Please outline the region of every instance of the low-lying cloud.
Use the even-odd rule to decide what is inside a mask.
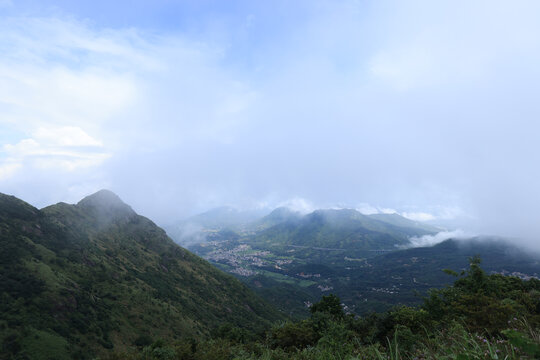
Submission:
[[[409,237],[410,245],[405,246],[405,248],[420,247],[426,247],[435,245],[449,239],[461,240],[473,237],[473,235],[465,233],[462,229],[459,229],[451,231],[442,231],[437,233],[433,235],[425,235],[418,237]]]

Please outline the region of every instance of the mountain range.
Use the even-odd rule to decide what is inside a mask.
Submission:
[[[315,301],[323,294],[336,293],[351,312],[363,314],[373,311],[385,311],[393,306],[403,304],[411,305],[418,304],[429,288],[439,288],[451,283],[453,279],[445,273],[444,269],[460,270],[467,266],[469,258],[479,254],[483,258],[486,270],[490,271],[527,277],[540,275],[540,255],[517,248],[507,240],[490,237],[480,237],[465,239],[448,239],[434,246],[412,248],[411,239],[438,234],[441,229],[405,218],[397,214],[378,214],[366,215],[352,209],[322,209],[303,215],[285,208],[279,208],[251,224],[249,231],[239,231],[223,228],[213,237],[213,241],[190,245],[191,250],[212,262],[220,268],[236,275],[267,300],[291,316],[300,318],[307,315],[307,305]]]
[[[182,245],[189,245],[201,243],[207,241],[216,241],[229,240],[231,236],[257,234],[260,241],[279,242],[290,242],[301,246],[304,242],[303,237],[308,237],[307,242],[314,246],[313,232],[323,231],[317,235],[321,239],[319,244],[330,248],[334,241],[341,242],[346,237],[345,244],[354,243],[354,247],[365,248],[379,247],[389,245],[387,234],[393,237],[392,245],[407,243],[409,237],[436,233],[442,229],[411,220],[397,214],[375,214],[365,215],[354,209],[320,209],[308,214],[303,214],[285,207],[276,208],[267,214],[262,210],[248,210],[242,211],[229,207],[219,207],[164,227],[169,235],[178,243]],[[335,238],[329,240],[328,234]]]
[[[540,256],[517,248],[504,239],[479,237],[465,240],[449,239],[434,246],[410,248],[410,238],[436,234],[439,229],[392,214],[365,215],[351,209],[322,209],[304,215],[286,208],[279,208],[265,215],[246,215],[224,208],[197,218],[205,237],[189,247],[207,261],[178,245],[160,228],[150,220],[137,214],[115,194],[102,190],[74,204],[59,203],[40,209],[12,196],[0,194],[0,358],[61,359],[88,359],[108,353],[111,349],[118,352],[148,345],[158,338],[167,341],[210,338],[219,329],[242,328],[251,333],[261,334],[277,321],[308,316],[310,304],[317,302],[323,295],[338,294],[344,311],[358,315],[386,310],[394,306],[418,304],[430,288],[441,288],[454,280],[444,269],[461,270],[467,268],[468,258],[481,255],[485,271],[526,278],[540,277]]]

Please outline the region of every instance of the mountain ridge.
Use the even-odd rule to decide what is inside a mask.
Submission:
[[[262,230],[250,239],[250,244],[264,244],[306,246],[310,246],[357,250],[369,250],[388,249],[397,246],[407,244],[410,236],[421,236],[435,233],[424,228],[399,226],[378,219],[374,219],[353,209],[320,209],[301,217],[297,222],[283,222]]]
[[[121,349],[133,346],[137,339],[146,334],[171,340],[180,337],[207,337],[214,327],[227,322],[254,330],[284,317],[250,291],[247,287],[233,277],[220,271],[204,260],[177,245],[158,227],[150,220],[137,214],[111,192],[99,192],[85,198],[75,205],[60,203],[39,210],[19,199],[0,194],[0,293],[1,301],[0,342],[9,341],[20,357],[29,349],[39,347],[40,339],[47,338],[58,344],[54,358],[90,358],[112,348]]]

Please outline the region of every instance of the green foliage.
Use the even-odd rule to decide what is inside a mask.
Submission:
[[[317,303],[313,304],[310,308],[310,312],[313,314],[317,312],[321,312],[330,314],[334,319],[340,319],[344,317],[344,312],[341,305],[340,300],[336,295],[332,294],[327,296],[323,296],[321,300]]]
[[[230,323],[224,323],[217,328],[213,333],[213,338],[217,338],[226,340],[232,343],[245,343],[253,340],[258,337],[252,332],[234,325]]]
[[[152,338],[148,335],[144,334],[136,338],[133,344],[138,347],[145,347],[150,345],[153,343]]]
[[[150,348],[151,340],[146,334],[164,339],[168,343],[179,338],[208,338],[212,329],[223,323],[230,323],[248,333],[260,331],[275,321],[284,317],[251,292],[247,287],[233,277],[219,271],[205,261],[174,244],[161,229],[149,220],[138,215],[112,193],[100,192],[75,205],[59,204],[39,210],[15,198],[0,194],[0,318],[5,327],[0,327],[0,358],[41,358],[50,352],[35,350],[46,347],[55,353],[54,358],[69,358],[90,359],[118,348],[119,353],[132,346],[145,347],[148,356],[166,358],[170,352],[168,346]]]
[[[530,303],[529,296],[536,294],[536,282],[518,280],[497,275],[486,275],[479,266],[478,259],[472,259],[470,267],[456,282],[454,286],[432,293],[431,297],[425,299],[425,306],[418,308],[402,306],[380,314],[374,314],[361,318],[349,315],[334,316],[340,301],[335,295],[323,297],[316,305],[309,319],[293,322],[283,322],[271,328],[266,337],[239,341],[233,326],[225,325],[218,329],[219,339],[188,344],[177,344],[173,346],[176,358],[185,359],[336,359],[533,359],[540,357],[540,333],[537,326],[529,322],[538,315],[536,306],[520,306],[520,302]],[[492,326],[491,331],[473,329],[468,325],[480,322],[474,308],[467,311],[459,306],[454,313],[449,313],[441,317],[440,309],[459,304],[472,304],[471,295],[483,295],[479,303],[501,304],[519,309],[523,315],[520,319],[512,318],[504,323],[497,321],[485,320]],[[495,318],[506,317],[492,307],[485,310]],[[134,359],[146,359],[144,353],[135,355]]]
[[[286,322],[272,328],[269,335],[269,344],[273,349],[278,347],[287,350],[301,349],[309,346],[313,346],[318,340],[320,336],[313,327],[311,321],[306,320],[295,322]]]
[[[142,352],[142,360],[174,360],[176,357],[176,353],[174,348],[165,345],[162,340],[158,340],[151,345],[144,348]]]
[[[540,343],[538,343],[538,339],[532,339],[528,337],[525,333],[521,332],[511,329],[507,329],[502,332],[512,345],[521,350],[525,353],[536,358],[540,358]]]
[[[462,319],[471,330],[477,332],[485,332],[494,334],[504,329],[511,317],[529,316],[536,326],[538,325],[537,310],[533,304],[537,304],[539,300],[538,293],[538,283],[534,281],[525,282],[516,278],[502,276],[497,274],[488,276],[479,266],[480,262],[479,258],[470,258],[470,267],[460,278],[456,280],[453,286],[438,290],[432,290],[429,297],[425,299],[423,309],[428,311],[434,321],[447,321],[451,319]]]

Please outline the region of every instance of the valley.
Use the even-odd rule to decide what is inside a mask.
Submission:
[[[210,230],[209,240],[187,247],[192,251],[214,264],[218,268],[234,275],[287,315],[301,319],[309,314],[309,306],[323,295],[333,293],[338,295],[349,313],[363,315],[373,312],[382,312],[398,305],[416,305],[422,302],[429,289],[442,287],[453,282],[453,277],[445,273],[443,269],[466,269],[469,258],[479,255],[486,270],[493,273],[520,274],[524,279],[540,276],[540,266],[539,257],[518,249],[501,239],[482,237],[467,239],[450,239],[430,247],[407,248],[408,237],[435,234],[436,228],[413,222],[396,214],[386,215],[365,216],[352,210],[320,210],[304,216],[282,209],[278,209],[254,223],[238,227],[236,231],[222,223],[220,228]]]

